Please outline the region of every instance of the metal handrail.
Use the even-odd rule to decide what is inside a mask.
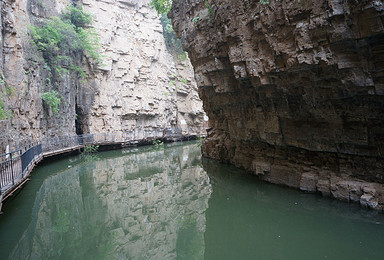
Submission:
[[[101,142],[95,142],[95,136],[103,135],[102,142],[114,141],[114,133],[102,134],[93,134],[70,136],[63,136],[47,139],[43,139],[39,141],[31,143],[14,151],[0,155],[0,196],[9,191],[25,179],[27,172],[31,170],[35,162],[39,161],[43,156],[52,153],[58,153],[61,151],[68,149],[81,148],[87,145],[97,144]]]
[[[121,133],[117,134],[112,132],[108,133],[94,133],[82,135],[67,136],[63,136],[40,140],[31,143],[23,147],[7,153],[0,155],[0,198],[10,192],[27,178],[34,165],[45,156],[48,156],[54,154],[63,153],[69,150],[74,149],[82,148],[87,145],[118,144],[124,144],[161,138],[178,138],[182,137],[182,129],[178,128],[168,128],[161,131],[159,130],[154,132],[148,131],[144,131],[144,135],[137,133],[135,130],[128,133]]]

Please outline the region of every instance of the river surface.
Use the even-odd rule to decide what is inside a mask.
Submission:
[[[384,259],[384,217],[376,212],[360,208],[358,205],[345,203],[262,182],[239,169],[210,160],[202,160],[198,142],[172,144],[156,149],[152,146],[105,152],[87,156],[74,156],[41,165],[33,171],[31,180],[15,198],[7,201],[3,208],[4,214],[0,216],[0,259],[235,259],[349,259]]]

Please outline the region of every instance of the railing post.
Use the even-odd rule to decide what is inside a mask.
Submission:
[[[10,153],[10,159],[11,169],[12,181],[12,185],[14,185],[14,177],[13,162],[12,153]]]
[[[0,201],[0,206],[1,204],[2,198],[2,194],[3,182],[4,181],[0,180],[0,196],[1,200]],[[5,171],[3,166],[5,165],[1,164],[0,178],[2,179],[4,175],[4,171]],[[1,212],[1,208],[0,210]]]

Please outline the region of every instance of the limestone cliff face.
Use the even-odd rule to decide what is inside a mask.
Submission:
[[[14,113],[12,119],[0,121],[0,130],[4,133],[0,139],[0,151],[6,144],[11,144],[11,149],[19,146],[29,140],[60,135],[70,135],[94,132],[117,132],[120,137],[133,138],[142,138],[152,136],[161,137],[165,128],[181,129],[184,135],[200,134],[204,115],[201,102],[198,97],[196,84],[194,80],[192,68],[188,60],[176,64],[166,49],[163,37],[160,21],[155,12],[147,6],[149,1],[74,1],[83,5],[85,10],[92,14],[95,21],[93,25],[99,33],[104,56],[104,65],[98,68],[92,67],[87,58],[83,57],[82,62],[88,74],[85,82],[76,79],[75,75],[69,73],[58,79],[53,88],[59,92],[62,100],[59,115],[54,115],[41,99],[41,94],[48,90],[45,85],[49,72],[44,68],[42,56],[31,45],[28,34],[28,26],[37,23],[50,16],[56,16],[72,1],[68,0],[26,0],[20,1],[6,0],[1,2],[1,23],[0,52],[1,64],[0,69],[4,74],[7,85],[12,87],[14,93],[5,99],[7,107]]]
[[[5,95],[4,85],[1,90],[2,97],[9,110],[12,111],[12,119],[4,120],[0,120],[0,129],[2,133],[0,140],[1,144],[1,148],[6,144],[11,143],[14,147],[25,143],[26,140],[32,140],[41,137],[49,137],[55,135],[64,135],[75,132],[75,111],[73,105],[76,95],[78,85],[77,81],[72,79],[71,74],[64,75],[57,83],[55,89],[62,94],[62,102],[59,115],[53,116],[49,108],[43,105],[41,94],[48,90],[46,87],[46,80],[48,77],[48,71],[44,68],[41,55],[32,47],[28,37],[28,26],[37,23],[46,17],[57,15],[60,10],[66,5],[60,1],[39,1],[35,0],[21,1],[5,0],[1,2],[1,41],[0,52],[1,62],[0,69],[5,79],[6,85],[12,94]],[[65,4],[70,3],[67,0]]]
[[[192,68],[189,61],[176,63],[166,48],[162,34],[163,30],[155,10],[148,7],[149,0],[134,1],[130,0],[119,1],[115,0],[103,1],[96,1],[84,0],[83,3],[86,10],[94,15],[95,22],[94,26],[99,32],[104,53],[106,57],[100,73],[91,76],[86,86],[94,96],[86,101],[80,100],[83,105],[80,109],[80,113],[84,113],[87,120],[86,126],[90,132],[120,132],[125,135],[141,138],[153,135],[162,136],[164,128],[182,128],[184,135],[200,134],[204,113],[198,96]],[[87,102],[93,99],[93,102]]]
[[[383,14],[384,6],[382,1],[344,1],[332,0],[288,1],[273,1],[264,5],[256,1],[237,0],[221,1],[186,0],[174,2],[171,14],[175,30],[182,39],[184,47],[188,52],[194,67],[200,96],[203,100],[211,128],[203,148],[205,156],[231,162],[252,171],[267,181],[286,185],[308,191],[317,191],[340,199],[356,201],[374,208],[382,208],[384,201],[383,185],[384,159],[384,96],[383,83],[384,39]]]

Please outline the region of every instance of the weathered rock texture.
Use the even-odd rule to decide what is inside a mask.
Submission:
[[[130,138],[161,137],[165,128],[181,129],[184,135],[200,135],[204,115],[201,102],[198,97],[196,84],[193,77],[193,70],[188,60],[177,64],[166,49],[159,18],[154,10],[148,8],[148,1],[119,1],[115,0],[103,1],[74,1],[78,4],[83,4],[85,9],[93,15],[95,21],[94,26],[98,31],[101,39],[102,52],[105,56],[104,65],[99,68],[92,67],[87,58],[83,58],[84,68],[87,68],[87,77],[84,83],[71,74],[64,75],[53,88],[61,94],[62,102],[59,115],[54,115],[41,99],[41,94],[49,89],[45,86],[49,71],[43,66],[43,59],[30,43],[28,36],[28,26],[40,22],[50,16],[56,16],[72,1],[68,0],[26,0],[21,1],[7,0],[1,2],[1,30],[0,45],[1,71],[5,74],[7,86],[12,86],[14,94],[5,98],[8,107],[13,113],[13,119],[0,121],[0,130],[4,133],[1,137],[0,151],[9,142],[13,148],[26,143],[25,139],[34,140],[39,138],[95,132],[117,132],[120,137]]]
[[[88,122],[84,125],[92,132],[118,132],[138,138],[142,138],[153,134],[161,136],[165,128],[181,128],[186,135],[200,134],[204,115],[201,101],[198,96],[192,68],[188,60],[177,64],[166,49],[162,34],[163,30],[156,11],[148,7],[149,0],[133,1],[129,0],[121,1],[114,0],[104,1],[96,1],[84,0],[83,2],[86,10],[94,15],[95,22],[94,27],[98,29],[105,56],[104,66],[101,67],[102,72],[91,77],[86,86],[93,95],[79,102],[83,104],[80,111],[85,114]]]
[[[71,79],[71,75],[65,75],[56,86],[56,90],[62,94],[63,100],[60,110],[60,115],[54,117],[51,111],[42,103],[41,94],[49,89],[45,87],[48,76],[48,71],[44,69],[41,55],[32,47],[28,37],[28,26],[37,23],[46,17],[57,15],[63,3],[52,1],[40,1],[34,0],[22,1],[4,0],[1,5],[1,60],[0,70],[3,74],[6,80],[6,84],[13,94],[8,95],[4,95],[5,90],[1,89],[2,93],[2,97],[8,108],[13,114],[12,119],[0,121],[0,129],[2,133],[0,140],[2,146],[10,142],[16,146],[25,143],[26,139],[34,139],[45,136],[62,135],[75,132],[75,109],[72,105],[75,100],[78,81]]]
[[[308,191],[318,191],[342,200],[356,201],[373,208],[382,209],[384,204],[384,116],[384,37],[383,14],[384,6],[382,1],[344,1],[334,0],[272,1],[264,5],[256,1],[237,0],[217,1],[188,0],[174,2],[171,14],[175,30],[182,40],[184,47],[188,52],[194,67],[200,96],[203,100],[206,113],[209,117],[211,129],[203,147],[204,156],[230,162],[252,171],[264,180]]]

